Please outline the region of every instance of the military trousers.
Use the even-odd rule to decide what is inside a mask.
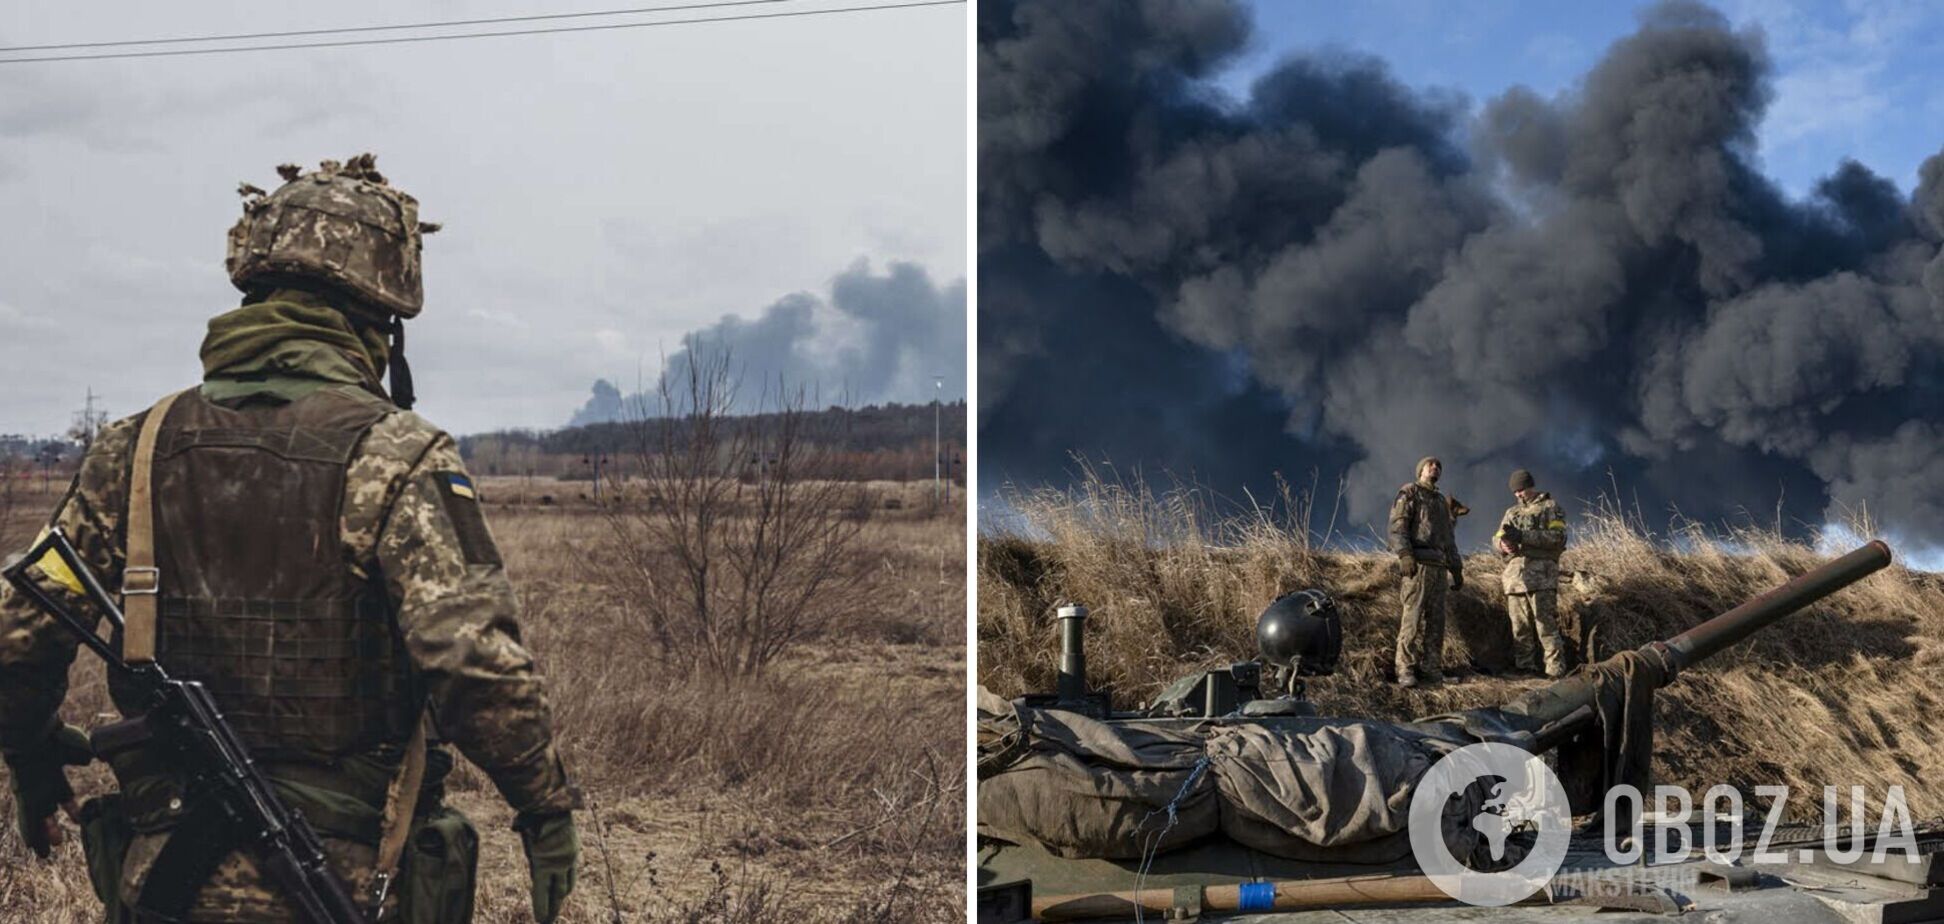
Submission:
[[[1566,670],[1563,640],[1557,627],[1557,590],[1547,589],[1506,595],[1514,646],[1514,661],[1517,668],[1536,672],[1541,669],[1541,655],[1543,651],[1543,669],[1550,676],[1561,676]]]
[[[1446,621],[1449,572],[1441,563],[1419,562],[1415,573],[1402,578],[1401,590],[1402,614],[1398,633],[1395,659],[1398,677],[1413,674],[1423,680],[1442,680],[1442,655]]]

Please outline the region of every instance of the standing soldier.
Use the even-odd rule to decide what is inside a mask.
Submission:
[[[1400,487],[1389,518],[1389,547],[1398,556],[1401,578],[1402,617],[1397,641],[1396,666],[1398,683],[1405,687],[1443,682],[1442,653],[1447,608],[1446,589],[1457,590],[1463,587],[1462,562],[1455,543],[1454,528],[1456,506],[1435,487],[1443,467],[1436,457],[1426,457],[1417,464],[1415,481]]]
[[[1560,556],[1566,545],[1566,524],[1560,507],[1548,493],[1536,490],[1533,475],[1521,468],[1510,475],[1509,486],[1517,502],[1505,512],[1494,538],[1498,553],[1507,560],[1501,577],[1514,637],[1515,668],[1536,674],[1540,671],[1539,652],[1543,650],[1545,676],[1555,678],[1565,674],[1564,645],[1556,625],[1556,604]]]
[[[282,798],[319,830],[332,868],[360,898],[408,921],[469,920],[478,838],[466,818],[441,804],[453,745],[484,772],[513,809],[529,862],[535,918],[553,921],[572,886],[580,849],[570,811],[579,804],[555,748],[544,685],[520,639],[515,598],[453,439],[413,413],[401,323],[421,311],[420,234],[416,200],[386,183],[368,154],[307,173],[280,166],[285,184],[271,194],[244,183],[244,215],[230,231],[226,264],[243,306],[211,319],[201,350],[204,381],[102,431],[53,517],[124,607],[127,625],[113,639],[128,662],[157,661],[179,679],[202,681]],[[94,886],[114,921],[290,922],[292,906],[260,872],[245,835],[218,821],[172,766],[138,742],[93,753],[84,733],[57,720],[77,640],[19,596],[0,596],[0,737],[23,840],[44,858],[62,835],[56,808],[80,822]],[[76,808],[63,766],[99,757],[111,765],[121,790]],[[46,560],[27,574],[88,613],[74,573]],[[141,702],[112,674],[108,693],[125,717],[140,712]]]

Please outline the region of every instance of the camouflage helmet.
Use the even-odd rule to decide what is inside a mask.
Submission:
[[[423,301],[420,257],[422,234],[438,230],[436,225],[419,223],[415,198],[391,187],[375,168],[375,156],[366,152],[342,164],[327,160],[314,172],[305,173],[293,164],[277,168],[285,183],[272,193],[243,182],[238,191],[245,196],[244,214],[229,231],[226,267],[235,286],[248,292],[252,283],[296,276],[331,284],[389,314],[409,319],[420,313]]]

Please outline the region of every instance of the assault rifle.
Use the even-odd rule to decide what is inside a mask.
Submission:
[[[97,742],[111,729],[118,748],[146,739],[183,775],[185,800],[213,806],[220,824],[239,846],[254,852],[258,865],[287,898],[304,924],[370,924],[383,895],[376,896],[370,917],[360,910],[347,885],[329,868],[319,836],[302,815],[282,804],[268,779],[261,774],[203,684],[170,678],[159,663],[130,664],[95,631],[93,621],[84,620],[25,574],[28,567],[54,556],[71,572],[89,600],[119,629],[125,627],[121,611],[59,527],[54,527],[20,560],[4,570],[4,578],[48,615],[59,621],[139,693],[141,717],[96,731]]]

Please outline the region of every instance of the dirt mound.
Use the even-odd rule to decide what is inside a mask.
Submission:
[[[1466,587],[1454,595],[1444,657],[1449,683],[1437,689],[1404,690],[1389,682],[1399,607],[1393,559],[1380,553],[1331,551],[1263,516],[1215,521],[1179,499],[1094,481],[1076,494],[1039,494],[1013,500],[1022,517],[979,541],[978,681],[1002,696],[1053,688],[1058,656],[1054,606],[1075,601],[1089,605],[1089,680],[1124,707],[1150,698],[1171,680],[1194,668],[1253,657],[1253,619],[1277,594],[1317,586],[1336,597],[1345,622],[1344,660],[1337,675],[1312,681],[1309,692],[1323,714],[1406,719],[1506,701],[1541,681],[1502,678],[1512,650],[1495,555],[1469,556]],[[1926,782],[1944,776],[1944,736],[1935,735],[1944,701],[1935,677],[1944,659],[1944,578],[1894,565],[1692,669],[1658,697],[1655,778],[1700,792],[1726,782],[1755,800],[1755,785],[1789,785],[1791,815],[1819,812],[1823,785],[1866,786],[1873,812],[1891,785],[1899,785],[1917,820],[1944,814],[1944,787]],[[1716,533],[1689,527],[1656,537],[1625,517],[1597,512],[1578,521],[1562,566],[1573,578],[1561,594],[1561,630],[1582,660],[1595,660],[1681,631],[1826,560],[1831,549],[1752,528]]]

